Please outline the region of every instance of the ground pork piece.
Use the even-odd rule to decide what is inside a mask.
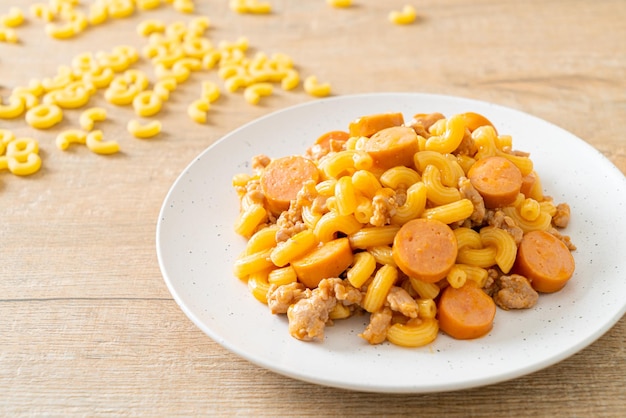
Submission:
[[[328,143],[328,148],[320,144],[315,144],[311,146],[306,150],[305,155],[308,158],[314,161],[319,161],[323,157],[327,155],[332,152],[337,152],[342,151],[345,147],[345,141],[340,140],[330,139]]]
[[[571,214],[570,206],[566,203],[561,203],[556,206],[556,212],[552,219],[553,225],[559,228],[564,228],[568,225],[570,218],[570,212]]]
[[[388,294],[386,300],[392,311],[399,312],[410,318],[417,318],[419,311],[419,306],[415,300],[410,295],[407,291],[402,288],[397,286],[392,286]]]
[[[485,283],[483,289],[489,296],[493,296],[493,295],[497,290],[497,286],[496,284],[497,280],[502,274],[499,269],[495,268],[489,268],[487,271],[488,275]]]
[[[300,340],[307,341],[320,341],[324,339],[324,332],[326,324],[329,320],[329,313],[337,303],[334,293],[334,285],[338,279],[323,279],[315,289],[311,293],[309,297],[301,299],[289,307],[287,313],[289,324],[289,331],[292,336]]]
[[[428,130],[435,123],[439,120],[446,118],[443,114],[436,112],[428,114],[419,114],[415,115],[408,125],[409,126],[414,129],[417,134],[425,138],[429,138],[431,136]]]
[[[258,174],[260,174],[267,166],[271,162],[271,158],[268,156],[263,154],[259,154],[261,155],[254,156],[251,161],[251,167],[254,172]]]
[[[331,279],[336,280],[334,284],[333,289],[336,299],[342,303],[347,306],[356,304],[360,304],[364,296],[360,289],[353,287],[348,281],[339,279]]]
[[[538,293],[532,287],[529,281],[526,277],[515,274],[510,275],[501,275],[496,281],[497,290],[493,296],[494,302],[501,308],[505,310],[516,309],[525,309],[533,307],[536,303],[538,299]]]
[[[291,204],[288,210],[281,213],[276,222],[278,229],[276,233],[276,242],[284,242],[297,233],[302,231],[307,228],[302,219],[302,215],[301,208]]]
[[[272,314],[282,314],[287,313],[289,307],[301,299],[309,297],[311,293],[311,290],[306,288],[301,283],[296,282],[280,286],[273,284],[269,286],[267,297],[268,305]]]
[[[385,307],[381,310],[370,314],[370,321],[366,328],[359,336],[373,345],[382,343],[386,340],[387,332],[391,324],[393,314],[391,309],[389,307]]]
[[[469,199],[472,203],[474,207],[474,210],[469,219],[475,225],[480,225],[483,221],[486,211],[484,201],[482,197],[474,187],[470,181],[467,177],[461,177],[458,183],[460,192],[463,197]]]
[[[297,233],[307,228],[302,218],[302,210],[303,206],[309,205],[315,200],[318,195],[317,189],[315,187],[315,181],[309,180],[304,183],[302,188],[297,194],[295,200],[291,202],[288,210],[281,213],[276,222],[279,228],[276,234],[276,241],[281,242],[285,241]]]
[[[557,229],[553,228],[549,228],[548,232],[563,242],[570,251],[575,251],[577,247],[572,242],[570,237],[566,235],[561,234]]]
[[[392,189],[384,188],[378,191],[372,200],[373,214],[370,218],[370,223],[374,226],[383,226],[388,224],[391,222],[391,218],[395,215],[397,207],[395,193]]]

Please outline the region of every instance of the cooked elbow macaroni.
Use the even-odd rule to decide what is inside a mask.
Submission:
[[[378,335],[369,325],[360,336],[372,344],[388,341],[399,346],[418,347],[432,343],[439,333],[439,297],[446,287],[461,289],[474,284],[488,292],[498,292],[495,281],[513,274],[522,235],[535,230],[552,231],[555,227],[556,205],[531,186],[520,190],[513,201],[494,208],[485,206],[482,196],[472,184],[470,170],[479,160],[497,156],[511,162],[525,176],[539,185],[539,177],[532,169],[532,162],[525,154],[511,152],[512,138],[497,133],[490,124],[469,131],[464,113],[439,120],[427,130],[419,129],[419,121],[402,125],[419,132],[415,147],[404,163],[382,168],[379,154],[367,148],[370,137],[351,137],[346,133],[339,146],[323,145],[323,141],[308,149],[305,157],[316,166],[316,175],[308,181],[303,180],[301,188],[286,209],[277,210],[273,205],[274,192],[264,181],[279,183],[281,174],[274,174],[265,163],[253,175],[239,174],[232,179],[240,198],[240,212],[234,227],[236,232],[247,239],[246,249],[234,262],[234,275],[246,281],[254,298],[269,305],[272,313],[288,313],[291,334],[295,337],[306,340],[323,338],[323,330],[308,328],[306,321],[299,321],[292,309],[299,302],[299,298],[283,300],[285,292],[303,291],[302,299],[315,298],[316,290],[322,288],[338,301],[326,314],[333,321],[349,317],[356,312],[369,313],[371,319],[389,316],[389,320]],[[399,231],[414,219],[429,219],[447,225],[452,232],[456,255],[446,271],[434,282],[406,272],[396,248]],[[341,240],[348,243],[350,253],[348,257],[338,249]],[[504,309],[517,309],[501,299],[495,302]],[[354,300],[346,298],[351,290],[358,293]],[[311,273],[321,275],[311,282]]]

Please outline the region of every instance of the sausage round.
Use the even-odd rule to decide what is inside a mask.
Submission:
[[[492,156],[479,160],[473,164],[468,172],[468,177],[471,183],[484,199],[485,206],[489,208],[496,208],[505,206],[514,202],[520,191],[522,184],[522,175],[518,167],[504,157],[496,156]]]
[[[519,246],[514,270],[517,274],[522,275],[529,279],[533,288],[538,292],[547,293],[555,292],[563,288],[572,276],[575,268],[575,260],[567,247],[560,239],[545,231],[539,230],[526,233]]]
[[[317,182],[319,178],[319,172],[317,166],[310,160],[301,156],[288,156],[286,157],[278,158],[271,161],[261,174],[260,179],[261,187],[269,207],[271,211],[277,214],[288,209],[291,201],[296,199],[297,194],[307,180],[313,180]]]
[[[488,295],[474,282],[468,281],[461,288],[456,288],[449,286],[444,289],[438,303],[438,315],[439,325],[442,331],[454,338],[459,339],[472,339],[480,337],[486,334],[492,329],[496,311],[496,305],[492,298]]]
[[[458,251],[456,238],[450,227],[442,222],[430,219],[414,219],[403,225],[397,233],[394,239],[392,250],[393,259],[401,270],[409,276],[430,283],[437,282],[446,276],[455,263]]]
[[[371,136],[365,143],[364,150],[371,156],[374,161],[376,166],[386,170],[398,166],[402,166],[413,167],[413,155],[419,151],[419,146],[417,134],[413,128],[401,126],[396,126],[383,129]]]
[[[360,117],[349,124],[349,132],[351,137],[359,137],[363,136],[368,137],[381,130],[390,127],[404,125],[404,118],[402,113],[381,113]]]

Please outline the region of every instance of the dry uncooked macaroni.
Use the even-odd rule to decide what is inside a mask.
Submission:
[[[436,339],[440,330],[456,338],[476,338],[491,330],[493,315],[480,325],[466,325],[456,311],[455,292],[479,298],[474,316],[496,308],[509,309],[531,308],[541,293],[559,290],[538,284],[536,289],[534,274],[552,262],[548,259],[535,266],[520,253],[534,232],[548,232],[568,254],[576,247],[556,230],[566,225],[570,208],[565,204],[557,205],[540,191],[539,178],[527,153],[512,150],[512,137],[498,134],[492,124],[482,115],[470,112],[446,117],[438,113],[417,114],[408,122],[399,113],[369,115],[353,120],[347,130],[323,133],[303,154],[272,158],[262,155],[252,159],[253,174],[237,174],[232,182],[240,197],[240,211],[234,229],[248,240],[244,252],[235,260],[233,275],[246,281],[254,298],[268,305],[273,314],[287,314],[291,336],[306,341],[324,339],[324,324],[362,312],[370,315],[370,323],[359,336],[371,344],[389,343],[412,347],[427,345]],[[559,278],[563,285],[572,276]]]

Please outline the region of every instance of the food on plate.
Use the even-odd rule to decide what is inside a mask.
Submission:
[[[235,260],[234,275],[247,282],[255,298],[268,305],[272,314],[287,314],[290,335],[303,341],[322,341],[326,325],[356,315],[369,316],[369,323],[359,336],[371,344],[389,343],[411,347],[428,345],[442,332],[458,340],[484,337],[497,323],[497,310],[532,309],[542,293],[552,293],[564,287],[574,274],[575,262],[571,253],[576,248],[569,238],[557,231],[569,225],[570,209],[566,202],[557,204],[545,194],[528,152],[514,150],[511,136],[500,134],[485,116],[472,112],[446,116],[440,113],[417,113],[406,122],[403,113],[393,112],[361,116],[348,123],[347,128],[324,132],[302,154],[273,157],[261,155],[252,158],[252,173],[238,174],[232,179],[241,203],[235,230],[248,240],[245,251]]]

